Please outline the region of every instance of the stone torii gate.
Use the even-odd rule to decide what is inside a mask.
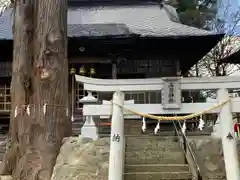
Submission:
[[[240,88],[240,77],[221,77],[199,78],[180,78],[176,77],[164,78],[136,79],[97,79],[76,75],[75,76],[77,83],[83,83],[84,89],[88,91],[107,92],[115,92],[113,96],[113,103],[103,104],[92,104],[83,106],[83,116],[112,116],[111,137],[109,168],[109,180],[122,180],[123,174],[124,155],[124,117],[127,115],[134,115],[128,109],[134,110],[134,112],[139,112],[143,114],[191,114],[198,113],[204,110],[209,109],[219,103],[226,103],[210,112],[208,111],[204,113],[218,113],[220,121],[222,143],[223,147],[227,180],[239,180],[240,172],[236,146],[236,139],[234,138],[232,113],[240,113],[240,98],[234,98],[230,100],[228,90]],[[124,92],[145,91],[156,91],[161,89],[162,93],[162,104],[124,104]],[[217,102],[193,103],[181,103],[181,90],[217,90]],[[119,135],[119,141],[116,141],[116,135]]]

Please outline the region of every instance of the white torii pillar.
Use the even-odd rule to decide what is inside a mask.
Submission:
[[[124,119],[123,108],[122,108],[117,105],[113,103],[112,108],[111,132],[111,136],[109,161],[109,165],[108,180],[123,180],[124,166],[124,152],[125,148],[124,135]],[[113,98],[113,102],[115,102],[120,105],[124,105],[124,93],[119,91],[114,93]]]
[[[229,102],[224,105],[221,108],[219,116],[220,120],[221,134],[223,151],[224,155],[225,166],[226,170],[226,174],[227,180],[239,180],[240,178],[240,173],[238,157],[236,140],[234,134],[234,124],[232,116],[231,106],[231,102]],[[228,89],[219,89],[217,93],[217,96],[220,103],[225,101],[229,99]]]

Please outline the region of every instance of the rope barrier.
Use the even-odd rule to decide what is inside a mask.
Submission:
[[[194,118],[202,115],[210,111],[212,111],[220,107],[221,107],[227,103],[231,101],[230,97],[228,100],[224,101],[223,102],[216,105],[207,109],[197,113],[193,113],[188,115],[182,116],[156,116],[154,115],[141,113],[131,109],[125,107],[115,102],[111,101],[114,104],[134,114],[147,118],[153,119],[158,121],[165,120],[172,120],[170,121],[176,120],[180,121],[181,120],[186,120]]]

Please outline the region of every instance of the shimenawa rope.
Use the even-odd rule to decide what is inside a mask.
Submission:
[[[121,105],[117,103],[112,101],[112,103],[132,113],[143,117],[152,119],[160,121],[163,120],[186,120],[194,118],[202,115],[206,113],[214,110],[220,107],[221,107],[227,103],[228,103],[232,100],[231,99],[227,99],[229,100],[223,101],[223,102],[216,105],[205,110],[195,113],[189,114],[190,115],[178,116],[156,116],[154,115],[141,113],[136,111],[132,109],[126,108],[126,107]]]

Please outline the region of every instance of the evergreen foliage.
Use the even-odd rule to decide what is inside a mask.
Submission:
[[[217,11],[217,0],[169,0],[166,2],[174,7],[175,7],[179,15],[180,19],[182,23],[187,25],[199,28],[210,29],[210,22],[216,17]]]

